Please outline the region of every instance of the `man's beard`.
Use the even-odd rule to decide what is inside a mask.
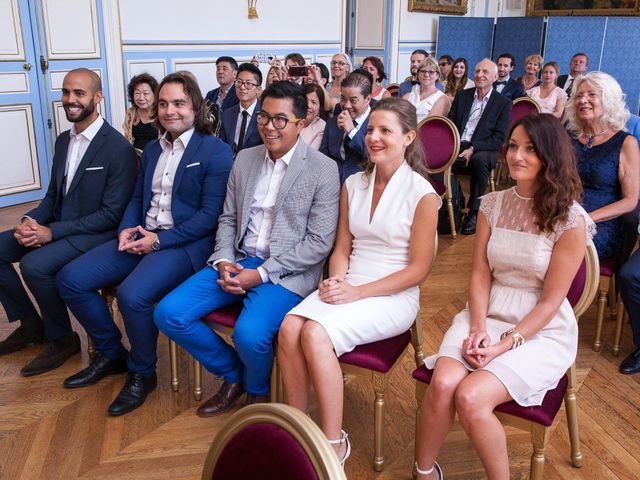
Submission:
[[[65,113],[67,120],[73,123],[77,123],[84,120],[94,113],[95,109],[95,103],[92,97],[88,106],[87,107],[83,107],[79,104],[76,103],[72,104],[64,104]],[[75,106],[82,108],[82,109],[76,118],[70,118],[66,107],[77,107]]]

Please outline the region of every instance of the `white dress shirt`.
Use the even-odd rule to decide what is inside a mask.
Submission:
[[[239,104],[239,112],[236,125],[234,139],[234,145],[238,144],[243,115],[242,114],[243,110],[248,112],[247,122],[245,128],[245,135],[257,104],[257,98],[249,107],[245,109]]]
[[[171,208],[173,185],[178,166],[190,140],[194,132],[193,127],[182,134],[172,142],[169,141],[169,133],[167,132],[161,137],[159,142],[162,150],[154,171],[152,182],[152,195],[150,205],[146,215],[146,219],[145,224],[148,230],[169,229],[174,226]]]
[[[502,92],[506,86],[506,83],[497,84],[495,88],[498,93],[502,93]],[[502,82],[506,82],[508,83],[510,79],[510,76],[508,76],[503,80],[498,79],[498,81]]]
[[[68,147],[65,171],[65,195],[71,184],[78,167],[91,142],[105,121],[99,114],[95,121],[91,124],[81,133],[76,133],[76,124],[74,123],[70,130],[70,138]]]
[[[478,100],[478,94],[477,89],[474,95],[474,99],[467,122],[460,140],[464,141],[470,141],[473,135],[491,95],[493,91],[492,87],[482,100]]]
[[[567,78],[564,84],[561,88],[566,91],[566,90],[570,84],[576,79],[569,74],[568,73]]]

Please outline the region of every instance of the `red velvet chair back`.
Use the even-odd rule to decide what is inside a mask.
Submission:
[[[514,124],[519,120],[525,116],[533,112],[539,112],[541,111],[540,107],[536,101],[528,97],[522,97],[514,100],[512,106],[511,116],[511,120],[509,130],[510,131]]]
[[[444,171],[454,162],[458,155],[460,146],[459,135],[456,126],[448,118],[439,116],[426,117],[418,126],[418,136],[424,150],[426,159],[426,165],[429,173],[439,173]]]

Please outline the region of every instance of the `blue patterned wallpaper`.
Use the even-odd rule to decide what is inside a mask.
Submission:
[[[491,56],[492,43],[493,39],[493,18],[480,18],[445,16],[440,16],[438,30],[436,56],[448,54],[455,58],[462,57],[468,59],[470,71],[470,77],[473,77],[472,73],[477,63],[484,58]]]
[[[524,61],[527,56],[533,54],[540,53],[542,48],[542,40],[544,24],[544,17],[502,17],[497,20],[495,30],[495,34],[493,52],[493,58],[496,62],[500,53],[511,53],[516,58],[516,66],[513,75],[520,76],[524,73]]]

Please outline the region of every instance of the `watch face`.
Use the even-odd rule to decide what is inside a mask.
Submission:
[[[160,249],[160,244],[159,240],[155,240],[152,245],[152,249],[155,251],[156,251]]]

